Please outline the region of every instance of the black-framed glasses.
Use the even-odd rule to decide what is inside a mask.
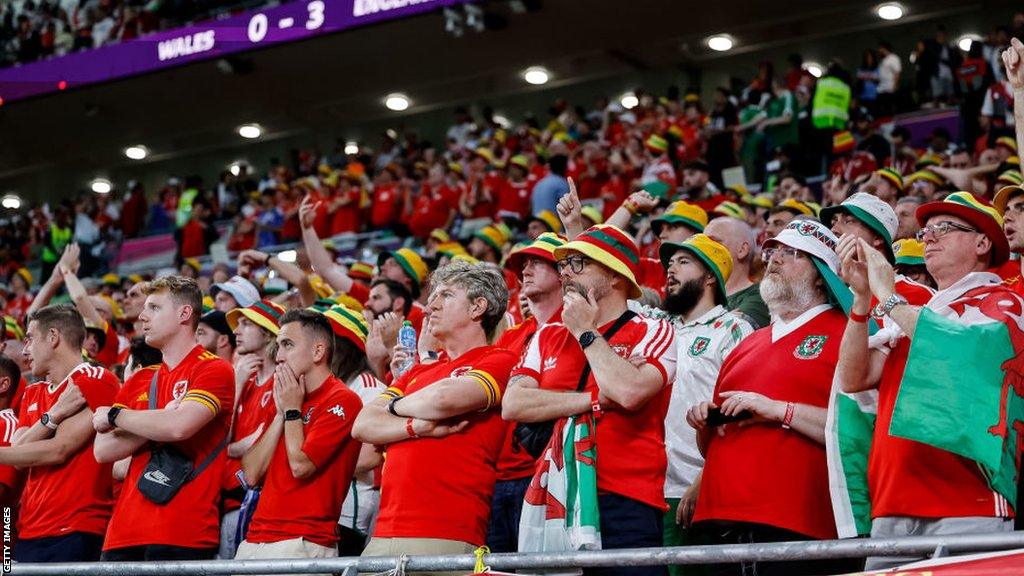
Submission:
[[[980,231],[972,227],[949,221],[942,221],[933,225],[924,227],[917,232],[915,236],[919,242],[923,242],[926,236],[930,235],[935,241],[954,230],[966,232],[978,233]]]
[[[593,261],[591,258],[580,255],[572,255],[556,262],[557,269],[559,273],[563,273],[567,267],[575,274],[581,274],[586,265]]]

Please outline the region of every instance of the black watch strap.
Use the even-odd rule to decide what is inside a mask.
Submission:
[[[284,414],[284,420],[287,421],[297,420],[301,420],[302,414],[300,410],[290,409],[292,410],[286,410]]]
[[[116,419],[123,408],[116,406],[109,409],[107,416],[108,423],[113,427],[117,427]]]
[[[592,331],[584,331],[580,336],[578,340],[582,349],[585,349],[589,346],[598,338],[598,334]]]
[[[388,404],[387,408],[390,413],[394,416],[400,418],[406,418],[398,413],[395,408],[397,402],[403,398],[403,396],[397,396],[391,400]]]

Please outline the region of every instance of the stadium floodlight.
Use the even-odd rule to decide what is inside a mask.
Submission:
[[[101,194],[109,194],[112,190],[112,183],[108,180],[104,178],[95,178],[91,183],[91,189],[94,193]]]
[[[550,74],[545,68],[538,66],[533,66],[526,69],[523,73],[523,79],[528,83],[534,85],[542,85],[547,83],[550,78]]]
[[[805,62],[802,68],[816,78],[820,78],[824,71],[823,67],[819,64],[814,62]]]
[[[258,139],[262,134],[262,128],[257,124],[246,124],[238,127],[238,134],[244,138],[251,139]]]
[[[15,210],[19,209],[22,203],[21,199],[16,195],[12,193],[4,195],[0,202],[0,206],[6,209]]]
[[[977,34],[970,33],[962,35],[957,41],[957,44],[960,49],[965,52],[969,52],[974,42],[980,42],[983,40],[981,36]]]
[[[355,155],[359,153],[359,146],[357,142],[353,141],[347,141],[344,148],[344,153],[347,155]]]
[[[125,156],[133,160],[142,160],[148,156],[148,150],[145,146],[139,145],[134,145],[126,148],[124,151]]]
[[[621,96],[620,103],[624,109],[631,109],[635,107],[639,104],[639,99],[633,92],[629,92]]]
[[[708,47],[714,51],[723,52],[731,50],[734,45],[734,40],[729,35],[719,34],[708,38],[706,42]]]
[[[893,21],[897,20],[903,17],[905,12],[903,6],[897,3],[886,3],[879,5],[876,9],[876,13],[878,17],[884,20]]]
[[[410,105],[410,101],[406,95],[399,93],[392,93],[385,97],[384,103],[387,108],[394,111],[405,111]]]

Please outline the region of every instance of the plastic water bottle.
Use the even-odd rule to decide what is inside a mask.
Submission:
[[[402,362],[394,376],[397,377],[409,370],[415,363],[415,356],[417,352],[417,334],[410,321],[406,320],[403,324],[398,333],[398,343],[408,353],[408,357]]]

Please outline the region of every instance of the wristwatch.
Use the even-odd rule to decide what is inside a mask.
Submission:
[[[302,419],[302,415],[301,410],[291,409],[285,411],[284,416],[284,421],[300,420]]]
[[[108,423],[113,427],[117,427],[116,423],[116,419],[123,408],[116,406],[109,409],[107,416]]]
[[[40,423],[50,430],[57,430],[58,426],[57,423],[53,422],[51,416],[47,413],[43,413],[40,419]]]
[[[584,331],[580,336],[578,340],[582,349],[584,350],[594,342],[598,337],[596,333],[592,331]]]
[[[907,299],[895,292],[889,296],[884,303],[882,302],[876,305],[872,312],[873,317],[880,320],[887,315],[897,306],[908,303]]]

